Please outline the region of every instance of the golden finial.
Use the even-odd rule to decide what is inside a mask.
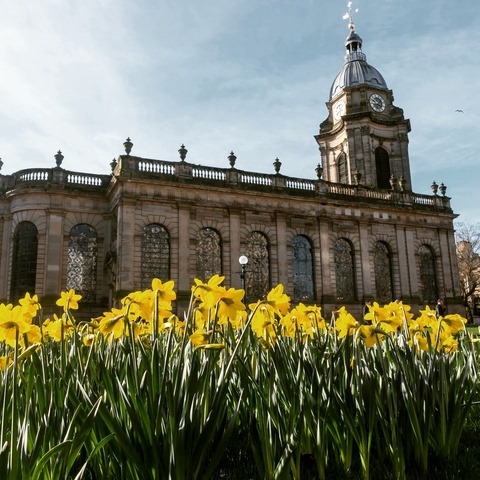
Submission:
[[[357,13],[359,9],[353,9],[352,6],[352,1],[349,1],[347,4],[348,11],[346,12],[342,18],[345,20],[348,19],[349,21],[348,27],[352,32],[355,28],[355,24],[353,22],[353,13]]]

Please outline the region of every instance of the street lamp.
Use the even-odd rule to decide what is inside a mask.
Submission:
[[[241,267],[240,277],[242,281],[242,287],[245,291],[246,293],[246,269],[248,262],[248,257],[244,255],[241,255],[238,260]]]

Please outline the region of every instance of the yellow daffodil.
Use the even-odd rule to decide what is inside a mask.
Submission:
[[[54,313],[53,319],[47,318],[42,325],[42,329],[45,339],[49,338],[57,342],[61,341],[68,336],[72,334],[75,330],[74,326],[71,321],[67,319],[66,315],[64,313],[60,318]]]
[[[231,320],[235,320],[237,316],[237,312],[245,310],[246,307],[242,301],[245,294],[244,290],[242,289],[237,290],[232,287],[224,292],[221,296],[218,301],[218,316],[221,318],[226,318]]]
[[[13,362],[10,356],[0,356],[0,371],[5,371]]]
[[[442,318],[441,325],[449,335],[453,335],[461,331],[465,330],[466,319],[458,314],[448,314]]]
[[[335,321],[335,326],[338,333],[338,338],[342,338],[348,335],[352,335],[359,327],[360,325],[350,313],[348,313],[345,307],[341,307],[337,312],[338,316]]]
[[[23,312],[27,314],[34,318],[38,311],[41,307],[38,301],[38,295],[34,295],[32,296],[27,292],[24,297],[19,300],[19,304],[22,306]]]
[[[174,281],[168,281],[164,283],[158,278],[154,278],[152,281],[152,290],[156,293],[159,303],[159,307],[167,310],[171,310],[172,306],[172,301],[176,300],[176,294],[174,290]]]
[[[377,344],[380,345],[382,344],[382,331],[377,327],[373,325],[360,325],[357,331],[358,337],[362,338],[368,348],[370,348]]]
[[[80,294],[75,293],[74,289],[71,289],[67,292],[61,292],[61,298],[57,300],[56,305],[63,307],[64,311],[70,309],[74,310],[78,309],[78,301],[80,301],[82,297]]]
[[[206,330],[202,329],[197,329],[189,338],[193,345],[197,347],[200,345],[204,345],[208,343],[210,336],[211,332],[207,332]]]

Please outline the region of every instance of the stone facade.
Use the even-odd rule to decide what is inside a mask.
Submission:
[[[196,276],[196,243],[199,229],[212,228],[221,238],[221,263],[227,286],[241,287],[239,256],[246,252],[246,239],[251,232],[261,232],[268,240],[270,285],[282,283],[289,293],[293,290],[292,241],[297,235],[307,238],[312,248],[314,302],[323,305],[327,312],[338,304],[334,246],[337,239],[346,239],[352,246],[355,295],[346,306],[354,311],[359,310],[365,298],[376,298],[374,250],[377,241],[389,246],[393,297],[418,306],[423,305],[419,250],[425,244],[434,252],[438,294],[446,298],[450,305],[461,302],[452,224],[454,219],[448,196],[422,195],[397,189],[385,190],[359,185],[343,185],[318,179],[311,180],[286,177],[278,173],[271,175],[194,165],[185,161],[169,162],[124,155],[118,157],[111,175],[92,175],[66,171],[60,168],[26,170],[1,178],[1,231],[0,296],[2,300],[14,300],[11,295],[14,233],[19,222],[32,222],[38,230],[38,245],[35,290],[45,302],[55,299],[67,283],[68,249],[72,228],[79,224],[89,224],[97,233],[96,294],[90,305],[93,311],[103,310],[128,291],[141,289],[142,251],[142,233],[148,224],[161,224],[169,234],[170,278],[175,281],[181,306],[185,304],[193,280]]]
[[[393,96],[379,72],[367,64],[360,37],[352,31],[346,41],[347,54],[344,66],[335,80],[327,104],[328,116],[315,137],[320,149],[322,163],[317,166],[314,180],[282,176],[278,159],[274,164],[276,174],[264,174],[236,169],[233,151],[229,157],[230,168],[216,168],[191,164],[186,159],[187,151],[182,144],[179,161],[153,160],[131,155],[133,143],[127,138],[124,152],[111,165],[111,174],[99,175],[63,170],[61,151],[55,156],[57,167],[22,170],[11,175],[0,175],[0,301],[14,301],[26,291],[35,291],[48,311],[62,290],[73,287],[85,296],[84,315],[96,315],[116,304],[128,292],[145,288],[150,274],[175,281],[179,311],[186,306],[193,280],[206,272],[224,274],[226,286],[247,287],[247,297],[281,283],[294,300],[322,305],[327,314],[340,305],[346,305],[352,313],[360,313],[365,300],[374,299],[385,302],[400,298],[417,309],[428,303],[434,305],[437,296],[445,298],[450,312],[461,311],[461,295],[455,247],[452,210],[443,185],[430,196],[412,192],[408,146],[410,123],[393,103]],[[239,257],[251,255],[242,275]],[[215,249],[202,250],[204,244]]]

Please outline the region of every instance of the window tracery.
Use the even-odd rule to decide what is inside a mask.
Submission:
[[[32,295],[35,293],[35,287],[37,264],[38,238],[38,232],[37,228],[32,222],[26,221],[22,221],[17,226],[15,230],[13,242],[13,255],[11,285],[11,294],[12,300],[17,300],[22,297],[28,292]]]
[[[420,275],[421,291],[421,300],[426,304],[435,304],[438,298],[438,291],[435,255],[432,248],[426,245],[422,245],[419,250],[418,254]]]
[[[94,228],[87,224],[78,224],[71,229],[68,250],[67,280],[66,285],[67,290],[74,289],[77,293],[81,294],[83,302],[94,302],[96,298],[97,268],[97,234]]]
[[[300,302],[314,302],[314,285],[312,248],[311,243],[305,236],[299,235],[292,240],[292,259],[293,281],[293,291],[292,300],[297,303]]]
[[[248,258],[248,264],[245,277],[246,291],[246,298],[250,301],[256,301],[265,298],[270,289],[270,257],[267,237],[261,233],[256,231],[249,234],[246,240],[246,254]]]
[[[354,268],[354,256],[353,249],[349,241],[342,238],[340,238],[335,241],[334,248],[334,257],[336,286],[336,296],[338,301],[349,302],[355,300],[356,294]]]
[[[208,281],[214,274],[221,274],[222,270],[222,255],[221,240],[219,234],[213,229],[208,227],[200,230],[197,235],[196,258],[196,277],[204,281]]]
[[[170,241],[168,232],[161,224],[153,223],[145,226],[142,233],[141,250],[141,289],[151,288],[151,283],[154,278],[158,278],[163,281],[170,280]]]
[[[374,257],[374,268],[375,278],[376,296],[375,300],[380,303],[388,303],[393,300],[392,270],[390,249],[386,243],[380,241],[375,244],[373,255]]]

